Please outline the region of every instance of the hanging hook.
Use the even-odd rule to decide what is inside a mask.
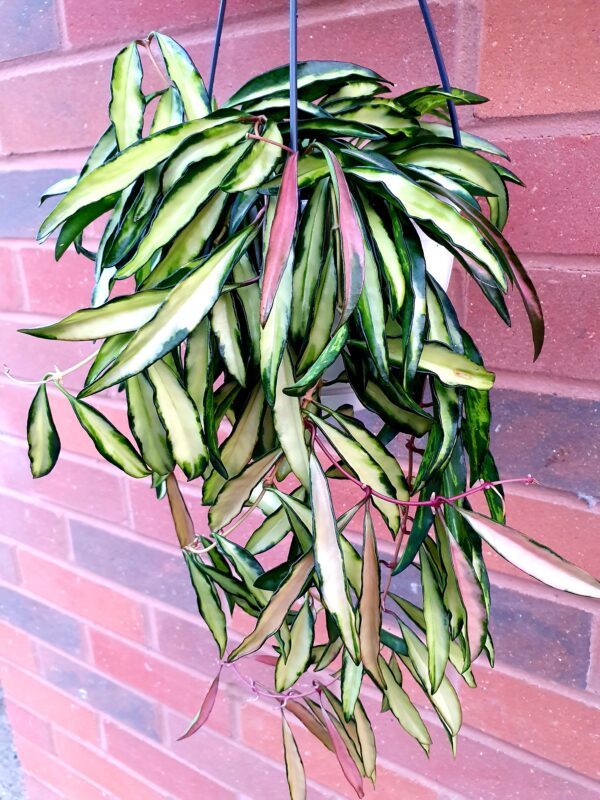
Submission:
[[[214,89],[214,85],[219,52],[226,8],[226,4],[227,0],[220,0],[214,40],[211,61],[209,80],[208,86],[207,88],[209,99],[212,103]]]
[[[289,81],[290,85],[289,90],[290,112],[290,144],[291,148],[294,152],[298,150],[298,103],[297,80],[297,0],[290,0],[289,11]]]

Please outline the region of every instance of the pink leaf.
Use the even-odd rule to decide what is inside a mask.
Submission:
[[[321,706],[323,713],[324,720],[334,748],[334,752],[346,779],[355,791],[359,798],[364,798],[363,782],[362,777],[355,763],[349,754],[339,733],[330,718],[329,713]]]
[[[278,660],[278,658],[274,656],[266,654],[258,654],[253,656],[254,660],[269,666],[276,667]]]
[[[288,262],[289,255],[293,245],[298,209],[298,153],[292,153],[288,158],[284,168],[274,216],[271,227],[265,262],[262,285],[260,307],[260,315],[261,325],[265,325],[271,311],[275,296],[283,273]]]
[[[186,731],[176,740],[179,741],[186,739],[194,734],[208,721],[216,700],[218,692],[220,675],[220,669],[210,687],[205,697],[200,709],[193,719]]]

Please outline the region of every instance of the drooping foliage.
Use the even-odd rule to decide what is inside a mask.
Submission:
[[[483,652],[493,664],[489,586],[481,542],[538,579],[564,590],[599,598],[600,583],[505,524],[503,492],[490,446],[490,390],[494,382],[426,252],[433,241],[442,260],[450,255],[506,323],[510,322],[504,295],[513,287],[521,293],[531,324],[536,358],[543,342],[543,315],[534,287],[502,232],[508,216],[508,184],[519,184],[500,148],[468,133],[457,148],[444,113],[446,101],[470,105],[486,99],[467,91],[428,86],[394,97],[389,82],[371,70],[350,63],[313,61],[299,64],[299,152],[289,152],[288,68],[276,69],[252,79],[218,110],[185,50],[165,34],[152,34],[164,60],[165,88],[144,94],[142,62],[135,42],[117,54],[112,75],[109,124],[79,175],[47,190],[61,198],[40,229],[40,242],[56,231],[56,259],[72,246],[94,265],[95,285],[91,306],[27,334],[49,339],[97,341],[98,349],[78,396],[62,391],[102,456],[132,477],[146,480],[169,505],[202,617],[215,640],[223,666],[256,657],[273,667],[273,685],[253,689],[282,703],[285,761],[292,799],[306,796],[303,764],[290,721],[295,719],[337,756],[345,777],[361,797],[364,779],[375,779],[376,744],[364,703],[364,675],[384,708],[427,753],[432,740],[416,698],[403,689],[403,674],[410,673],[441,720],[453,748],[462,720],[453,674],[474,687],[471,665]],[[60,444],[43,384],[31,406],[28,429],[33,477],[48,474],[59,456]],[[121,433],[85,399],[116,386],[124,389],[131,432]],[[208,509],[208,525],[196,530],[179,486],[180,477],[202,481],[202,502]],[[400,596],[392,576],[410,567],[419,571],[420,602]],[[244,640],[228,634],[228,621],[236,607],[257,621]],[[184,737],[206,722],[218,694],[218,675]],[[98,245],[90,251],[85,230],[102,216],[106,223]],[[473,511],[469,499],[480,490],[486,494],[489,516]],[[249,538],[235,529],[249,519],[257,522]],[[122,279],[130,293],[110,299]]]

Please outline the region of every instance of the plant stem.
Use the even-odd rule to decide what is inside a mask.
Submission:
[[[18,384],[33,385],[38,385],[47,384],[53,382],[61,383],[63,378],[67,375],[79,369],[84,366],[96,357],[99,352],[98,348],[79,362],[72,366],[64,370],[56,368],[54,372],[47,374],[43,379],[38,381],[34,380],[29,380],[18,378],[12,375],[8,366],[4,364],[4,374],[13,382]]]

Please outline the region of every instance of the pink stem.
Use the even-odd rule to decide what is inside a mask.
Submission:
[[[429,507],[438,508],[445,504],[450,504],[459,500],[493,487],[511,483],[523,483],[530,485],[537,482],[531,475],[524,477],[493,481],[486,481],[460,494],[450,497],[436,496],[426,501],[419,501],[413,500],[405,501],[390,497],[379,492],[371,487],[364,484],[339,465],[337,458],[316,434],[313,439],[332,463],[341,473],[364,491],[366,496],[373,496],[385,501],[404,507]]]

